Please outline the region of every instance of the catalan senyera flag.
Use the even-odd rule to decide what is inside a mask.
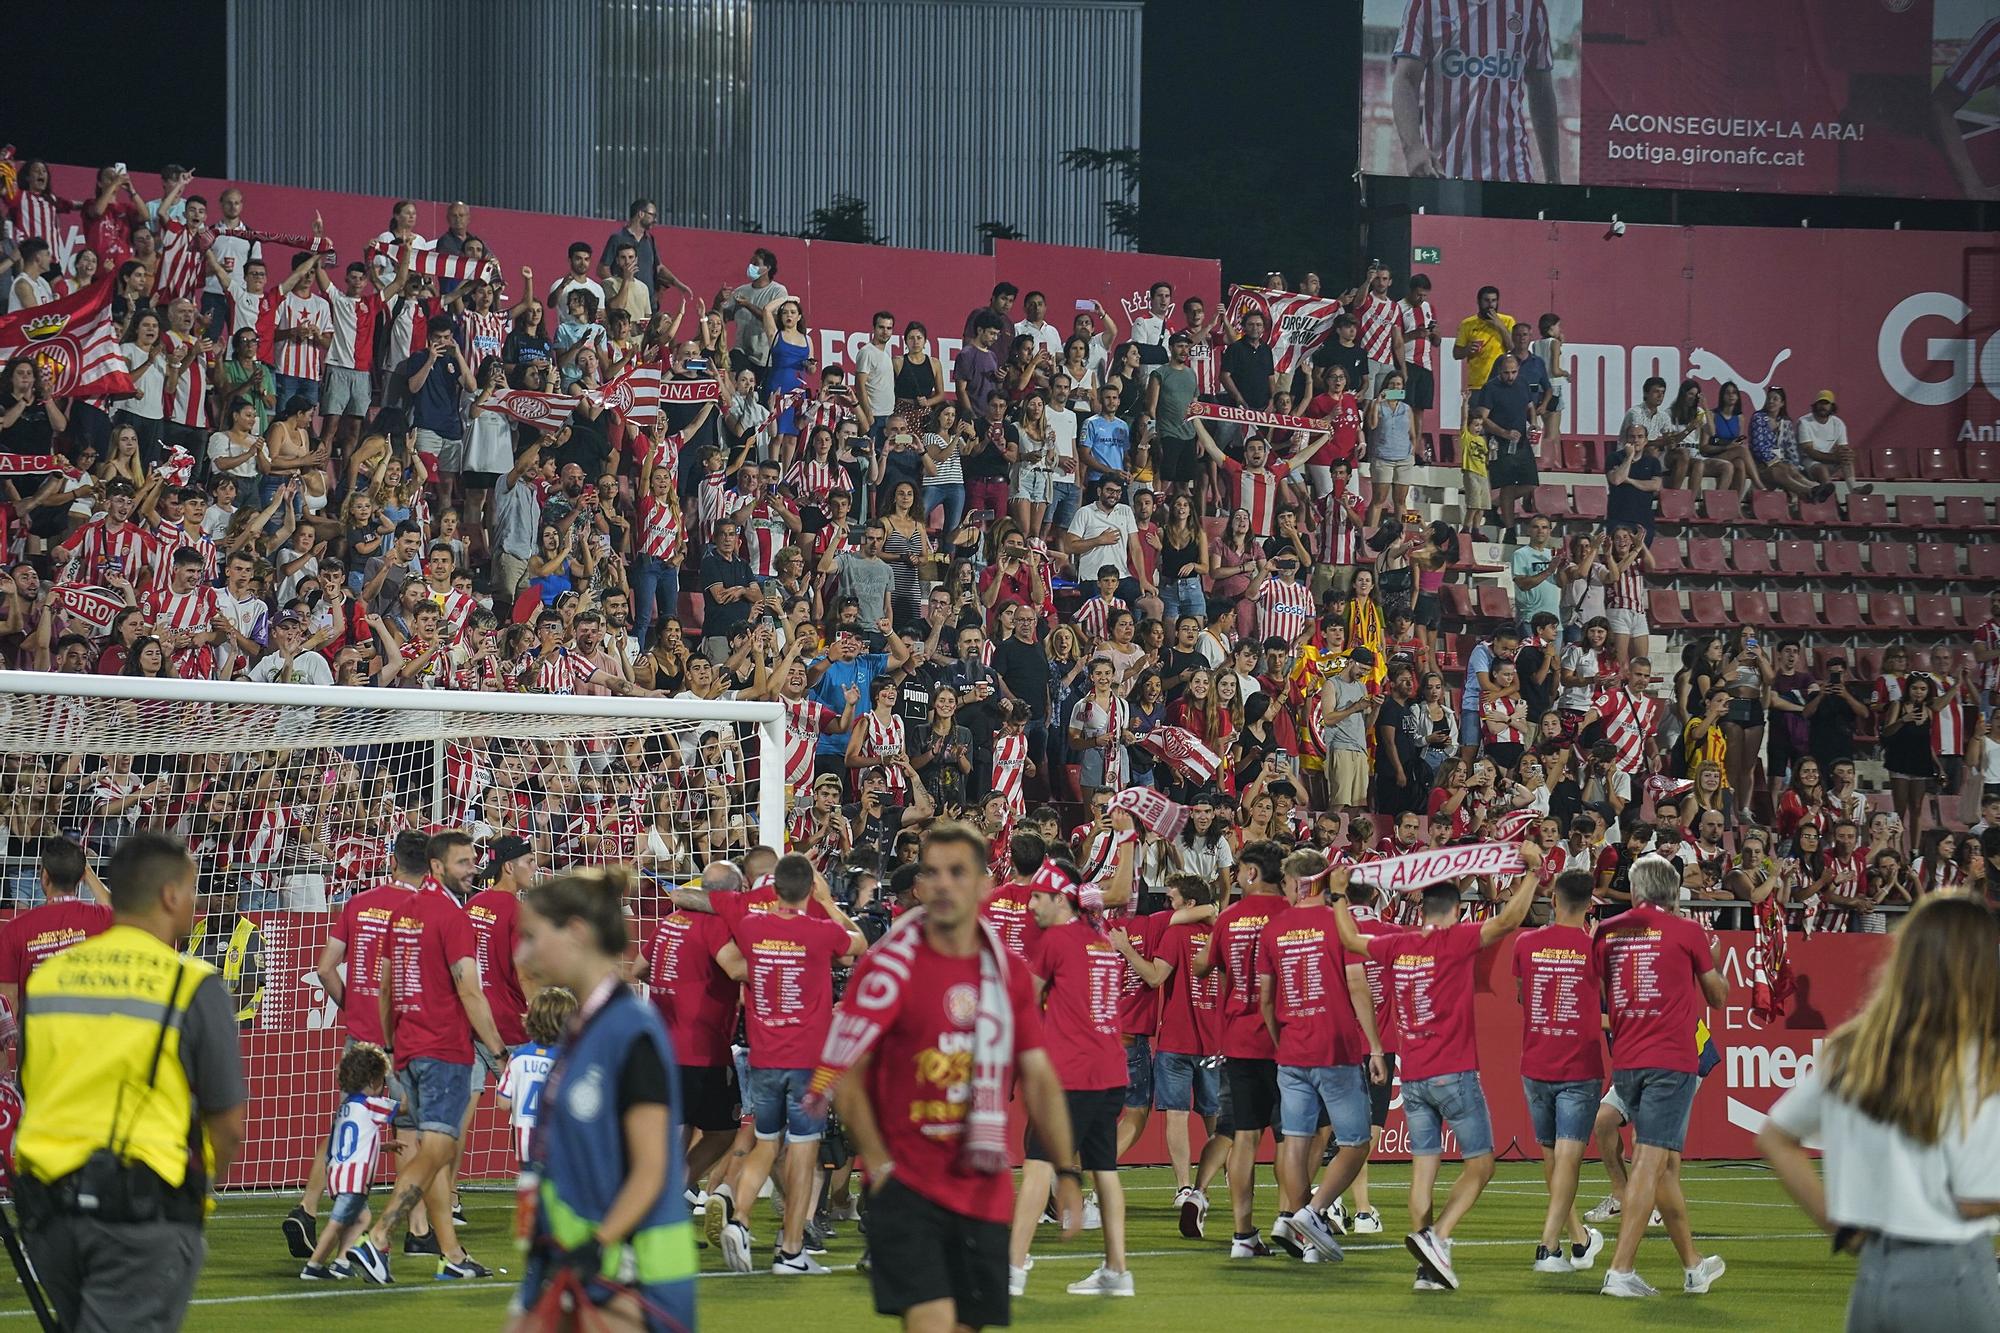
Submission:
[[[114,280],[108,274],[80,292],[0,318],[0,363],[17,356],[31,357],[46,377],[50,394],[94,398],[129,396],[135,393],[109,309]]]

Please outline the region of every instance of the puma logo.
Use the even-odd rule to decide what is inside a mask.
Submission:
[[[1769,386],[1776,377],[1778,368],[1791,356],[1791,348],[1783,349],[1775,355],[1765,376],[1761,379],[1750,377],[1737,370],[1719,355],[1704,348],[1697,348],[1691,355],[1687,369],[1688,378],[1705,380],[1718,384],[1733,381],[1738,385],[1746,404],[1752,409],[1761,403]]]

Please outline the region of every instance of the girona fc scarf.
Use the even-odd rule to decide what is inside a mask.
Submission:
[[[1112,797],[1111,808],[1128,811],[1137,822],[1157,836],[1170,840],[1179,836],[1187,821],[1187,809],[1151,788],[1129,786]]]
[[[560,429],[569,419],[582,400],[578,396],[507,389],[494,389],[483,400],[486,407],[495,409],[523,424],[550,432]]]
[[[1292,415],[1258,411],[1229,404],[1210,403],[1197,399],[1189,405],[1186,415],[1187,419],[1214,420],[1261,427],[1269,431],[1323,432],[1328,430],[1327,422]]]
[[[959,1145],[959,1160],[970,1171],[991,1176],[1009,1169],[1006,1137],[1008,1092],[1011,1085],[1014,1017],[1007,984],[1008,954],[991,923],[979,917],[980,977],[975,1021],[970,1104]],[[835,1013],[805,1100],[810,1107],[822,1111],[843,1074],[875,1045],[900,1012],[915,959],[924,942],[925,909],[918,907],[904,913],[858,965]]]
[[[401,243],[370,242],[364,252],[370,259],[381,258],[400,267],[405,251],[409,251],[409,270],[414,273],[447,280],[462,281],[471,279],[490,280],[499,274],[499,265],[492,259],[471,260],[432,249],[414,249]]]
[[[63,471],[69,466],[66,459],[53,454],[33,455],[14,453],[0,453],[0,476],[14,476],[33,475]]]
[[[1238,285],[1232,285],[1227,302],[1227,321],[1239,329],[1245,316],[1257,312],[1263,315],[1277,373],[1288,374],[1331,335],[1335,319],[1344,309],[1338,299]]]
[[[59,583],[50,589],[51,604],[63,612],[74,626],[86,627],[95,634],[107,634],[113,621],[126,604],[122,594],[106,587]]]
[[[1204,783],[1213,782],[1222,765],[1221,757],[1192,732],[1180,727],[1160,726],[1140,737],[1138,745],[1156,756],[1183,778]]]
[[[1517,844],[1491,843],[1450,846],[1423,850],[1369,862],[1350,871],[1352,878],[1388,891],[1414,893],[1432,884],[1468,876],[1503,874],[1523,870],[1525,866]]]

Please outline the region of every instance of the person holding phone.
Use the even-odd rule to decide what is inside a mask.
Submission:
[[[1367,402],[1364,419],[1368,464],[1372,490],[1365,526],[1370,529],[1376,527],[1383,513],[1401,514],[1407,509],[1419,462],[1426,461],[1416,417],[1407,400],[1407,377],[1403,370],[1392,368],[1381,378],[1380,392]]]
[[[1890,703],[1881,734],[1884,764],[1889,773],[1896,813],[1902,821],[1906,855],[1915,855],[1921,835],[1925,796],[1939,776],[1932,719],[1937,709],[1934,681],[1927,674],[1913,673],[1904,682],[1902,697]]]

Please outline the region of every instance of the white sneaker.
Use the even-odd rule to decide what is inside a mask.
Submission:
[[[1341,1200],[1336,1198],[1329,1207],[1324,1210],[1324,1216],[1336,1235],[1346,1235],[1349,1229],[1347,1212]]]
[[[1292,1215],[1291,1222],[1294,1234],[1310,1242],[1312,1247],[1326,1262],[1340,1262],[1344,1257],[1341,1248],[1327,1219],[1309,1207],[1299,1209]]]
[[[1663,1219],[1661,1214],[1658,1209],[1654,1209],[1651,1214],[1649,1221],[1649,1226],[1654,1227],[1663,1227]]]
[[[1271,1236],[1272,1243],[1295,1259],[1303,1259],[1305,1246],[1295,1233],[1294,1223],[1290,1214],[1280,1213],[1274,1221]]]
[[[859,1219],[860,1213],[857,1199],[850,1197],[847,1201],[833,1203],[831,1215],[835,1221],[855,1221]]]
[[[1433,1280],[1420,1267],[1413,1285],[1413,1291],[1441,1291],[1446,1289],[1443,1285]]]
[[[1644,1298],[1658,1296],[1658,1291],[1633,1272],[1620,1272],[1608,1269],[1599,1294],[1622,1298]]]
[[[831,1272],[809,1254],[802,1252],[788,1257],[781,1254],[777,1255],[771,1265],[770,1272],[774,1275],[824,1275]]]
[[[1204,1192],[1191,1188],[1185,1188],[1178,1194],[1176,1199],[1179,1215],[1179,1233],[1186,1239],[1202,1239],[1205,1233],[1205,1219],[1210,1205]]]
[[[1326,1262],[1321,1253],[1315,1246],[1306,1246],[1301,1262],[1308,1264],[1315,1264]]]
[[[1135,1295],[1135,1285],[1130,1271],[1114,1272],[1101,1264],[1092,1274],[1066,1288],[1069,1294],[1091,1296],[1115,1296],[1130,1297]]]
[[[1451,1243],[1448,1239],[1436,1236],[1430,1228],[1406,1236],[1406,1246],[1426,1270],[1429,1276],[1447,1289],[1458,1290],[1459,1282],[1453,1269],[1450,1256]]]
[[[1229,1257],[1233,1260],[1244,1260],[1270,1256],[1273,1252],[1259,1234],[1253,1232],[1248,1238],[1238,1238],[1232,1237]]]
[[[1723,1276],[1726,1271],[1726,1264],[1720,1256],[1711,1255],[1704,1258],[1696,1267],[1684,1271],[1684,1294],[1706,1294],[1716,1280]]]
[[[1591,1268],[1604,1245],[1604,1235],[1599,1229],[1586,1227],[1588,1242],[1582,1246],[1571,1243],[1569,1262],[1574,1270],[1583,1271]]]
[[[1612,1220],[1619,1216],[1622,1210],[1621,1201],[1615,1196],[1608,1196],[1585,1214],[1584,1220],[1588,1222],[1603,1222]]]
[[[689,1207],[691,1214],[700,1214],[705,1212],[708,1196],[705,1190],[688,1189],[684,1191],[684,1196]]]
[[[1383,1222],[1378,1212],[1371,1210],[1363,1210],[1354,1214],[1351,1229],[1357,1234],[1380,1234],[1383,1230]]]
[[[723,1228],[720,1234],[720,1248],[728,1271],[748,1274],[751,1270],[752,1241],[748,1228],[739,1222],[731,1222]]]
[[[1099,1230],[1102,1226],[1102,1220],[1101,1213],[1096,1195],[1093,1193],[1084,1198],[1081,1230]]]
[[[1560,1252],[1551,1253],[1544,1247],[1538,1245],[1536,1258],[1533,1264],[1533,1271],[1545,1274],[1567,1274],[1575,1271],[1567,1258]]]
[[[1008,1270],[1008,1284],[1010,1297],[1020,1297],[1025,1295],[1028,1275],[1028,1267],[1016,1267],[1010,1264]]]

